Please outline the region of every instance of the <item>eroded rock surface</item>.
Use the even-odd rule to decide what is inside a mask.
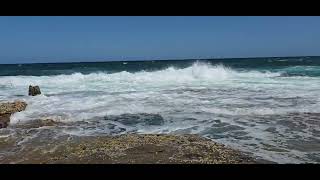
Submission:
[[[10,118],[11,114],[25,110],[25,109],[27,105],[25,102],[21,101],[16,101],[12,103],[8,102],[4,103],[0,103],[0,128],[6,128],[8,125],[10,121]]]
[[[63,140],[53,139],[44,146],[35,147],[30,145],[25,147],[11,155],[5,157],[0,160],[0,163],[33,163],[37,164],[48,163],[75,163],[96,164],[100,163],[115,164],[150,164],[167,163],[171,164],[192,163],[225,164],[255,163],[255,160],[237,151],[196,135],[186,135],[142,134],[127,134],[118,136],[82,137],[67,137]]]

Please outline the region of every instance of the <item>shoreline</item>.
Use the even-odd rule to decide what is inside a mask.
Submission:
[[[257,163],[254,159],[241,152],[224,146],[213,141],[197,135],[180,135],[158,134],[123,134],[125,135],[107,136],[75,136],[67,135],[58,139],[47,137],[43,143],[36,140],[32,140],[21,147],[19,144],[20,137],[13,137],[13,139],[0,138],[0,148],[3,152],[0,155],[0,164],[20,163],[25,164],[59,164],[63,163],[70,164],[76,163],[93,164],[163,164],[243,164],[248,164]],[[24,110],[28,104],[24,102],[17,101],[12,103],[4,103],[0,104],[0,117],[5,117],[5,125],[9,124],[11,114]],[[58,126],[54,122],[47,120],[42,121],[38,120],[34,126],[22,126],[23,128],[31,130],[46,126]],[[6,125],[1,127],[5,129]]]
[[[261,163],[239,151],[232,149],[208,139],[195,135],[179,135],[157,134],[126,134],[114,136],[69,136],[57,141],[55,140],[49,140],[46,145],[37,146],[37,142],[30,143],[11,155],[6,156],[0,159],[0,164],[90,164],[252,164]],[[5,146],[3,142],[5,142],[0,140],[0,148]]]
[[[0,164],[7,164],[72,164],[76,163],[85,164],[244,164],[271,163],[263,160],[257,160],[237,150],[232,149],[216,142],[198,135],[186,134],[181,135],[159,134],[129,134],[101,136],[84,136],[64,135],[58,138],[46,137],[42,137],[32,138],[21,146],[20,142],[28,138],[28,130],[26,134],[20,134],[21,137],[0,137]],[[10,115],[16,112],[23,111],[28,105],[24,102],[17,101],[12,103],[4,103],[0,104],[1,115],[6,114],[6,123],[10,123]],[[43,127],[53,127],[58,125],[54,121],[46,120],[40,120],[32,125],[20,126],[20,128],[34,130]],[[19,127],[12,126],[19,129]]]

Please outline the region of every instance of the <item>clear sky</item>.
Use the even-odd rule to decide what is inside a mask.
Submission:
[[[189,16],[149,16],[144,16],[96,17],[92,16],[84,17],[79,16],[69,17],[43,17],[31,16],[19,17],[15,16],[9,17],[1,16],[0,21],[0,63],[56,62],[79,61],[93,61],[153,59],[197,58],[220,57],[246,57],[269,56],[303,56],[320,55],[320,17],[259,17],[241,16],[235,17],[229,16],[225,17],[221,16],[206,17],[202,16],[193,17]]]

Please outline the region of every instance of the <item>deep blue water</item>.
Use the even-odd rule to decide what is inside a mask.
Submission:
[[[89,74],[95,72],[101,72],[112,73],[124,71],[130,72],[149,71],[163,70],[169,67],[184,68],[191,66],[196,61],[206,62],[213,65],[222,64],[225,66],[240,70],[244,70],[275,71],[280,71],[290,76],[292,75],[305,76],[320,76],[320,57],[316,56],[312,57],[276,57],[254,58],[221,59],[186,60],[169,60],[147,61],[125,61],[103,62],[90,62],[68,63],[54,63],[32,64],[0,64],[0,76],[15,76],[19,75],[34,76],[46,76],[64,74],[66,75],[78,72],[84,74]]]

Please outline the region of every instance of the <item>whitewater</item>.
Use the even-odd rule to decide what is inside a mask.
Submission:
[[[253,68],[235,68],[221,63],[213,64],[197,61],[186,67],[169,66],[158,70],[141,70],[134,72],[125,71],[111,72],[100,70],[88,73],[74,72],[69,74],[47,75],[12,75],[0,76],[0,101],[7,101],[22,100],[28,103],[27,110],[13,114],[8,129],[0,129],[0,136],[8,136],[16,134],[14,125],[21,124],[37,119],[51,119],[58,122],[74,123],[72,127],[58,126],[50,129],[53,135],[63,134],[84,135],[112,135],[128,133],[149,133],[198,134],[250,154],[256,157],[279,163],[303,163],[307,162],[320,163],[320,76],[289,74],[302,71],[320,73],[320,66],[294,66],[279,68],[277,70]],[[39,85],[43,94],[30,98],[27,89],[29,85]],[[153,123],[140,120],[150,118]],[[138,115],[138,120],[133,117],[129,115]],[[130,65],[129,61],[122,65]],[[26,137],[22,143],[28,140]]]

